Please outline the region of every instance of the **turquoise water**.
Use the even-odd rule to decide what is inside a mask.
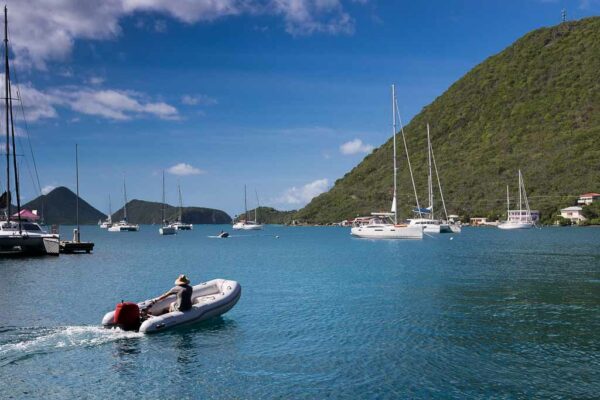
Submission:
[[[139,233],[110,233],[95,227],[83,227],[82,238],[96,242],[95,254],[19,260],[0,260],[0,398],[197,398],[559,398],[597,398],[600,388],[600,228],[555,228],[509,232],[491,228],[466,228],[461,235],[444,235],[419,241],[370,241],[351,238],[346,228],[268,226],[263,232],[234,233],[230,239],[208,238],[229,227],[201,226],[172,237],[159,237],[156,226],[143,226]],[[220,277],[238,280],[244,289],[238,305],[223,317],[181,329],[148,336],[100,328],[101,317],[122,299],[135,301],[153,297],[169,289],[180,272],[188,275],[194,283]],[[62,236],[71,235],[66,227]]]

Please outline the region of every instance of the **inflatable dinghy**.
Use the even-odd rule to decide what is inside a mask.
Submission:
[[[149,299],[137,304],[125,302],[117,304],[116,309],[105,314],[102,323],[105,328],[119,327],[124,330],[136,330],[142,333],[153,333],[163,331],[183,324],[199,322],[226,313],[236,304],[241,295],[241,285],[236,281],[221,279],[216,279],[193,286],[192,303],[192,310],[168,312],[170,306],[176,299],[175,295],[154,303]]]
[[[229,233],[227,232],[223,232],[219,234],[218,237],[221,238],[227,238],[229,237]]]

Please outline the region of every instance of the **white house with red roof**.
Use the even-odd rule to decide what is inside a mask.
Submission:
[[[600,201],[600,194],[598,193],[587,193],[579,196],[577,203],[583,205],[589,205],[593,203],[593,202]]]

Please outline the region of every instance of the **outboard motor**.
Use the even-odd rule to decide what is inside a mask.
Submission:
[[[126,331],[138,330],[141,324],[140,319],[140,310],[137,304],[132,302],[123,302],[116,305],[114,316],[114,323],[122,329]]]

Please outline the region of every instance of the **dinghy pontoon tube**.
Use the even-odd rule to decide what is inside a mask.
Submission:
[[[153,304],[151,299],[138,303],[139,308],[155,315],[149,315],[147,319],[142,322],[139,328],[139,332],[146,333],[152,333],[162,331],[177,326],[188,323],[204,321],[212,317],[218,316],[223,314],[230,310],[237,302],[241,295],[241,285],[236,281],[221,279],[216,279],[193,286],[192,303],[192,309],[184,312],[178,311],[172,312],[168,312],[170,304],[176,300],[174,295]],[[117,327],[114,320],[115,311],[106,313],[102,321],[103,326],[108,328]]]

